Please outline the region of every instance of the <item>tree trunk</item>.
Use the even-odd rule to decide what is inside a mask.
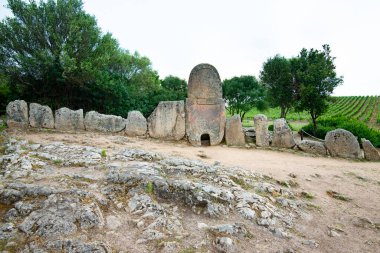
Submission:
[[[280,119],[281,118],[286,118],[286,108],[284,107],[280,107],[281,111]]]
[[[313,135],[316,136],[317,126],[316,118],[315,115],[311,114],[311,116],[313,124]]]
[[[246,112],[243,112],[241,116],[241,121],[242,123],[245,116]]]

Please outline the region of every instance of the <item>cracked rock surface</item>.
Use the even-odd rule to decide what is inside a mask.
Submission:
[[[297,224],[310,216],[310,201],[299,196],[297,187],[283,184],[271,177],[256,173],[248,172],[237,167],[226,167],[217,162],[213,165],[197,160],[193,160],[135,148],[123,148],[105,155],[103,149],[89,145],[70,144],[61,142],[31,143],[25,140],[5,136],[0,162],[0,250],[7,252],[185,252],[247,252],[263,238],[273,241],[274,245],[279,245],[277,249],[286,252],[288,245],[303,251],[308,251],[317,244],[304,243],[314,238],[305,238],[296,233]],[[281,248],[284,243],[287,247]]]

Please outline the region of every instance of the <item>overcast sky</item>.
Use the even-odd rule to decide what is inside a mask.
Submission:
[[[322,44],[329,44],[336,59],[337,73],[344,76],[344,84],[335,89],[334,95],[380,95],[380,34],[379,30],[380,20],[380,0],[374,0],[286,0],[156,0],[84,0],[85,10],[96,17],[99,25],[104,32],[111,32],[123,48],[141,53],[151,59],[154,69],[158,71],[161,78],[171,74],[187,80],[192,68],[199,63],[210,63],[217,68],[222,79],[243,75],[259,75],[263,62],[269,57],[280,54],[286,57],[296,56],[302,48],[313,48],[322,49]],[[5,16],[7,10],[1,9],[0,18]],[[1,5],[5,5],[6,0],[0,0]]]

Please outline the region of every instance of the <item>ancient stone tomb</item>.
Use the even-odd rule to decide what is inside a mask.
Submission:
[[[218,145],[223,139],[226,119],[225,112],[225,106],[222,94],[222,89],[220,77],[215,67],[208,64],[199,64],[193,68],[190,74],[188,85],[188,97],[186,100],[186,135],[190,143],[195,146],[208,145]]]

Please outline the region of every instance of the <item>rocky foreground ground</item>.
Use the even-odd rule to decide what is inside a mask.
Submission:
[[[273,177],[247,171],[237,167],[228,167],[218,162],[209,163],[130,147],[115,148],[111,151],[86,144],[46,141],[36,143],[4,132],[1,136],[0,163],[0,248],[3,252],[277,252],[320,252],[320,242],[302,229],[308,222],[315,222],[316,217],[323,217],[323,210],[313,202],[314,194],[301,190],[294,175],[288,180],[277,180]],[[368,230],[379,236],[379,224],[367,217],[360,217],[355,221],[358,228]],[[345,229],[337,225],[328,227],[327,236],[338,238],[345,235]],[[376,252],[380,247],[380,241],[372,240],[362,252]],[[123,142],[123,136],[110,136],[116,141]],[[340,196],[342,202],[346,196]]]

